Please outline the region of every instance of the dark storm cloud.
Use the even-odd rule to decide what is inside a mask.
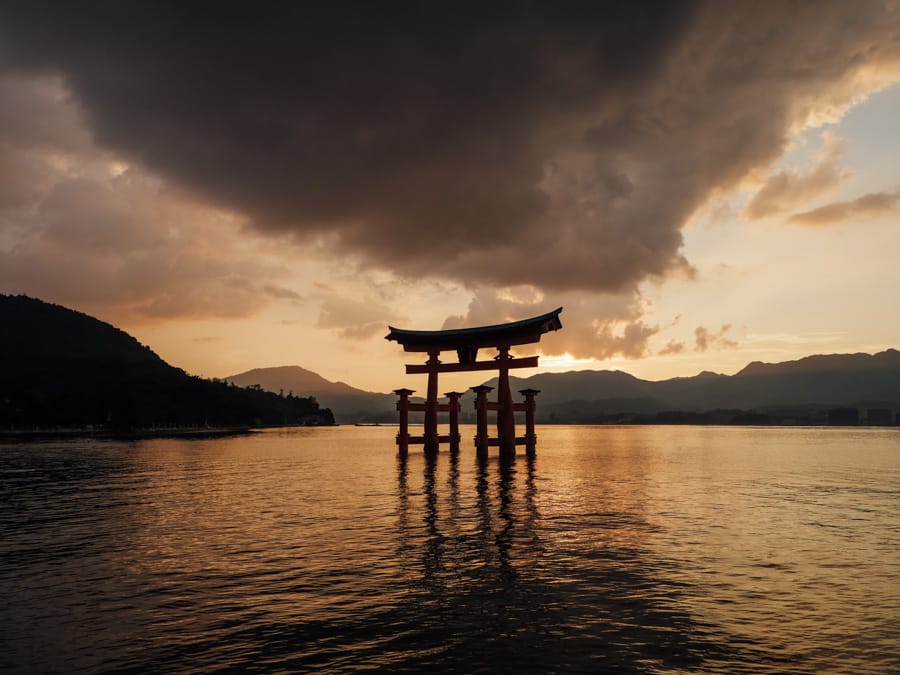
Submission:
[[[117,177],[64,179],[48,174],[53,186],[35,202],[27,204],[32,215],[11,247],[0,247],[0,287],[9,290],[25,289],[40,297],[100,312],[108,319],[167,319],[179,317],[244,317],[258,312],[264,297],[300,299],[296,293],[274,283],[260,283],[279,276],[277,271],[242,253],[222,227],[203,223],[204,212],[177,204],[153,182],[129,171]],[[21,214],[0,205],[0,236],[8,219],[23,223]]]
[[[265,262],[248,243],[238,224],[204,205],[196,205],[135,166],[129,168],[95,148],[58,79],[51,77],[33,79],[0,74],[0,290],[15,293],[24,292],[99,314],[113,321],[162,320],[191,317],[243,317],[257,313],[271,301],[299,303],[304,298],[282,284],[287,266]]]
[[[184,2],[5,3],[0,10],[0,60],[10,72],[60,74],[99,144],[216,204],[244,212],[261,231],[288,231],[404,275],[428,274],[488,285],[534,284],[543,290],[631,291],[640,281],[690,267],[680,254],[684,221],[713,193],[728,188],[780,155],[790,129],[823,107],[844,105],[865,90],[856,75],[897,56],[897,5],[876,2],[580,3],[273,3],[260,5]]]

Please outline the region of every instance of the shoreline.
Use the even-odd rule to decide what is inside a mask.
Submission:
[[[31,441],[77,439],[120,440],[136,440],[158,438],[211,438],[250,434],[254,428],[249,426],[237,427],[203,427],[147,429],[128,431],[94,430],[86,429],[52,429],[30,430],[0,430],[0,442],[7,441],[27,442]]]

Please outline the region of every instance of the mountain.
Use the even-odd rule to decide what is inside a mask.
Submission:
[[[860,406],[873,403],[893,407],[900,399],[900,351],[891,349],[872,355],[862,353],[811,356],[798,360],[772,364],[753,362],[733,376],[719,382],[709,390],[710,394],[719,396],[728,403],[737,407],[793,406],[804,404]]]
[[[154,352],[123,331],[87,315],[29,297],[0,295],[0,429],[22,429],[56,427],[101,427],[121,431],[173,425],[188,426],[242,426],[307,422],[322,424],[333,423],[333,416],[312,398],[283,396],[254,389],[245,389],[192,376],[166,363]]]
[[[525,378],[510,377],[512,391],[531,387],[539,390],[537,416],[542,421],[590,422],[612,415],[630,414],[645,415],[669,411],[699,412],[719,409],[742,411],[782,411],[786,417],[814,413],[823,419],[825,409],[844,406],[888,408],[895,413],[900,411],[900,351],[890,349],[873,355],[857,354],[817,355],[797,360],[773,364],[754,362],[732,376],[704,372],[696,376],[656,381],[643,380],[619,371],[573,371],[565,373],[544,373]],[[485,384],[496,386],[495,378]]]
[[[584,423],[672,418],[671,411],[681,411],[689,416],[683,419],[725,421],[739,419],[754,423],[766,415],[797,422],[820,423],[825,420],[827,410],[835,407],[886,408],[893,414],[900,411],[900,352],[890,349],[874,355],[862,354],[816,355],[797,360],[772,364],[753,362],[733,376],[704,371],[695,376],[648,381],[621,371],[572,371],[564,373],[543,373],[524,378],[510,377],[512,392],[527,388],[540,390],[536,415],[539,422]],[[289,391],[314,396],[330,408],[339,422],[396,421],[395,395],[362,391],[342,382],[330,382],[313,372],[297,366],[256,369],[224,379],[241,386],[259,386],[272,392]],[[461,422],[474,422],[473,395],[468,392],[461,400]],[[496,388],[495,378],[483,383]],[[709,411],[720,411],[713,415],[700,415]]]
[[[273,392],[292,392],[307,396],[312,396],[333,412],[336,421],[340,423],[367,422],[396,422],[396,395],[375,393],[355,388],[343,382],[332,382],[309,370],[296,365],[255,369],[223,378],[226,381],[242,387],[258,385],[263,389]]]
[[[736,376],[793,375],[826,372],[836,372],[854,373],[867,371],[873,372],[900,367],[900,351],[893,349],[871,355],[864,353],[824,355],[814,355],[792,361],[774,363],[752,362],[739,372]]]

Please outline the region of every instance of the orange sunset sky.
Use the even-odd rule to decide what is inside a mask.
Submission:
[[[128,331],[171,363],[197,375],[222,377],[257,367],[295,364],[374,392],[411,384],[400,364],[417,360],[383,339],[389,325],[423,329],[499,323],[563,307],[563,329],[541,342],[542,370],[620,369],[651,380],[707,371],[733,373],[752,360],[779,361],[815,354],[900,348],[900,4],[891,1],[737,2],[472,4],[288,3],[219,9],[214,3],[4,3],[0,15],[0,292],[30,295],[89,313]]]

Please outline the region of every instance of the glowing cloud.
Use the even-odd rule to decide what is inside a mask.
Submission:
[[[789,221],[794,224],[814,226],[845,222],[854,218],[866,218],[893,211],[900,205],[900,189],[893,192],[887,192],[871,193],[850,201],[837,202],[825,205],[806,212],[794,214],[790,217]]]

